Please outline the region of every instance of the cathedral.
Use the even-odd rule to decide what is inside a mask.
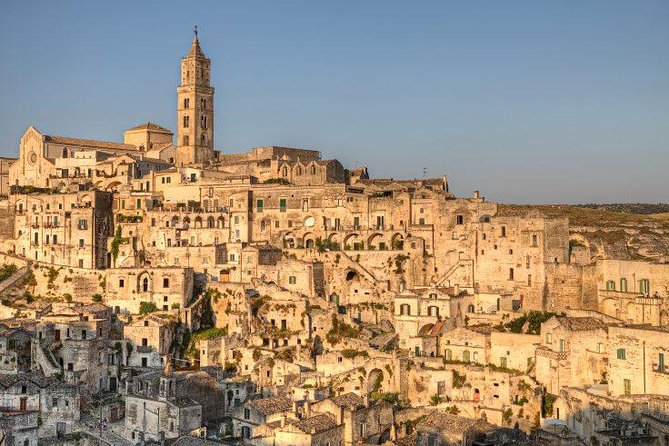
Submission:
[[[147,122],[125,131],[123,143],[48,135],[31,126],[20,140],[19,157],[8,170],[8,186],[26,186],[51,189],[74,190],[84,187],[113,191],[152,172],[158,172],[173,168],[178,169],[198,168],[210,171],[218,178],[224,177],[249,176],[260,182],[269,180],[308,185],[349,182],[351,178],[366,178],[365,168],[350,173],[336,160],[323,160],[319,151],[270,146],[255,148],[245,154],[223,154],[214,149],[214,89],[211,85],[211,62],[201,48],[196,27],[190,49],[181,62],[180,84],[177,88],[177,103],[176,142],[172,131],[155,123]]]

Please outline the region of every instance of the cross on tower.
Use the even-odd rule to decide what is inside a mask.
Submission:
[[[194,32],[195,38],[197,38],[198,32],[198,27],[196,24],[194,27]]]

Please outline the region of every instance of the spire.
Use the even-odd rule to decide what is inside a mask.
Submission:
[[[199,26],[195,25],[194,30],[194,35],[191,47],[189,52],[187,56],[185,57],[200,57],[205,58],[204,54],[199,45],[198,34],[198,27]]]

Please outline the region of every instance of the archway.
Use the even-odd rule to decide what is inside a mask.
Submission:
[[[229,282],[230,280],[230,273],[228,269],[221,269],[219,273],[219,281],[222,282]]]
[[[367,242],[367,246],[369,250],[385,249],[386,248],[386,244],[382,241],[383,235],[384,234],[378,233],[374,233],[368,237]]]
[[[392,236],[391,241],[391,245],[393,250],[401,250],[403,249],[404,241],[404,236],[400,233],[396,233]]]
[[[148,272],[144,272],[138,276],[138,284],[137,289],[141,292],[145,293],[146,292],[150,292],[151,290],[151,281]]]

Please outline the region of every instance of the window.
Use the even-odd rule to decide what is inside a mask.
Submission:
[[[182,145],[184,146],[188,146],[189,144],[189,135],[184,135],[183,137],[183,141]],[[164,178],[163,181],[164,183]]]
[[[249,418],[250,420],[250,410],[249,408],[245,408],[244,411],[244,419],[248,420]]]
[[[189,108],[189,98],[184,98],[183,103],[183,108]]]
[[[620,281],[620,291],[623,292],[627,292],[627,282],[626,278],[621,278]]]
[[[626,358],[626,351],[624,348],[621,348],[617,349],[617,359],[621,360],[625,360]]]
[[[279,201],[280,212],[286,212],[287,203],[285,198],[281,198]]]
[[[86,219],[80,219],[78,220],[78,224],[77,226],[79,230],[87,230],[88,228],[88,223]]]
[[[650,288],[648,279],[642,279],[640,280],[639,281],[639,292],[642,294],[649,294]]]
[[[506,226],[502,226],[501,229],[501,237],[506,237],[507,235],[507,233]]]
[[[607,280],[606,283],[606,290],[609,291],[615,291],[616,289],[616,285],[615,281],[611,280]]]
[[[123,288],[124,286],[124,279],[119,279],[119,288]]]
[[[189,127],[189,123],[190,121],[189,116],[184,116],[183,119],[183,126],[184,128],[188,128]]]
[[[559,342],[559,351],[561,352],[565,352],[565,341],[564,339],[560,339]]]
[[[163,286],[164,288],[168,288],[169,286],[169,278],[163,278]]]
[[[552,333],[547,333],[546,336],[546,343],[548,344],[552,344]]]
[[[459,225],[463,225],[464,223],[464,216],[462,215],[457,215],[456,218],[456,224]]]
[[[532,234],[531,239],[531,246],[536,247],[537,247],[538,243],[538,238],[536,234]]]
[[[503,356],[505,357],[500,357],[500,367],[505,368],[507,368],[507,357]]]
[[[631,393],[631,380],[627,379],[625,379],[623,380],[624,388],[624,394],[626,395],[630,395]]]
[[[258,199],[256,202],[256,207],[257,213],[262,213],[263,211],[264,203],[262,199]]]
[[[400,307],[400,315],[410,315],[411,313],[409,304],[401,304]]]
[[[514,270],[513,268],[509,268],[509,280],[514,280]]]
[[[289,284],[296,284],[296,276],[289,276]]]

